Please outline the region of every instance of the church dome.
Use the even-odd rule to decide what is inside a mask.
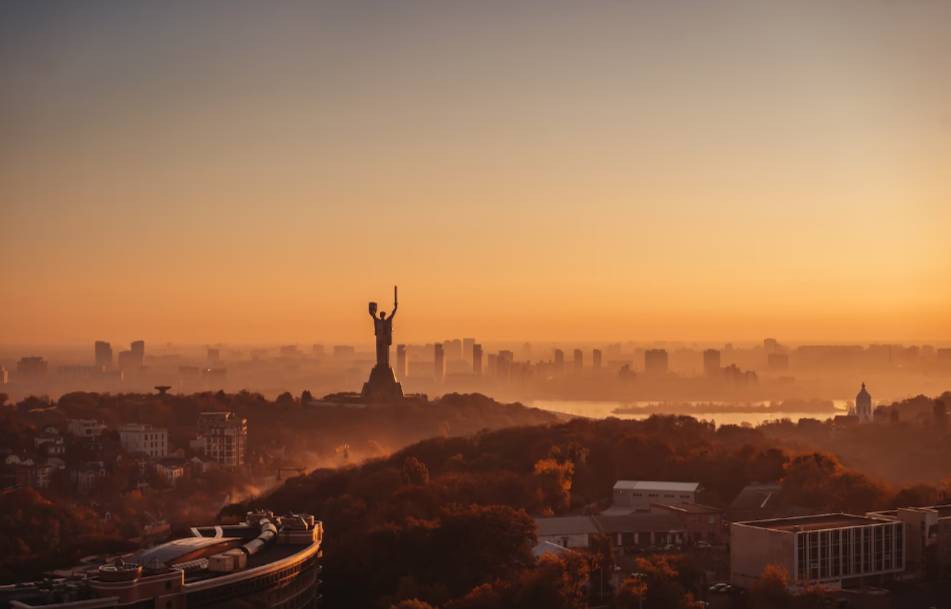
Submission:
[[[860,390],[856,397],[856,401],[857,400],[867,399],[871,397],[867,390],[864,382],[863,382]]]

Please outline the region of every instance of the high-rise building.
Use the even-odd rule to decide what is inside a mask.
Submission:
[[[8,370],[4,367],[0,365],[0,385],[5,385],[9,383],[9,374]]]
[[[864,423],[871,422],[873,418],[871,397],[864,382],[863,382],[860,390],[856,397],[855,404],[855,414],[858,418],[860,422]]]
[[[645,351],[644,357],[645,371],[651,374],[665,374],[668,370],[668,355],[666,350],[662,349],[649,349]]]
[[[95,365],[97,370],[102,371],[110,369],[113,364],[113,351],[109,342],[103,341],[96,341],[94,345],[94,351]]]
[[[207,350],[207,355],[206,360],[208,365],[211,366],[217,365],[220,361],[220,349],[216,348],[210,348],[210,346]]]
[[[580,349],[574,349],[573,354],[573,367],[577,370],[583,369],[583,351]]]
[[[506,379],[510,377],[514,360],[514,353],[509,350],[502,350],[498,352],[497,367],[497,372],[499,377]]]
[[[444,345],[441,343],[434,343],[434,380],[439,381],[443,380],[445,369],[445,354]]]
[[[706,349],[703,353],[703,366],[705,376],[713,378],[720,375],[721,365],[721,354],[719,350],[715,349]]]
[[[554,349],[554,365],[558,370],[562,370],[564,367],[564,352],[560,349]]]
[[[117,358],[117,366],[120,371],[126,371],[137,367],[137,361],[135,356],[131,350],[123,350],[118,353]]]
[[[132,342],[130,346],[134,361],[137,366],[142,366],[144,362],[145,344],[143,340],[137,340]]]
[[[219,411],[200,413],[198,420],[198,433],[205,456],[222,465],[233,467],[242,466],[245,462],[245,458],[248,430],[246,418],[236,416],[233,412]]]
[[[497,376],[498,372],[498,354],[489,354],[487,357],[487,372],[489,376]]]
[[[48,369],[48,364],[44,358],[39,356],[28,356],[20,359],[17,364],[17,378],[24,380],[33,380],[45,377]]]
[[[603,355],[601,349],[593,349],[592,354],[592,364],[593,368],[598,369],[602,368],[602,361]]]
[[[398,380],[402,382],[407,378],[407,353],[405,344],[398,344],[396,351],[396,367],[395,374]]]
[[[463,347],[461,339],[453,339],[446,342],[445,357],[449,360],[458,360],[463,358]]]
[[[482,369],[483,349],[481,344],[475,343],[472,346],[472,359],[473,373],[476,375],[482,375]]]
[[[462,343],[463,359],[470,361],[473,355],[473,347],[475,343],[475,339],[470,337],[471,338],[463,338]]]

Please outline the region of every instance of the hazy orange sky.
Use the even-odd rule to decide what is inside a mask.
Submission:
[[[402,288],[397,341],[420,341],[465,335],[490,339],[634,339],[753,340],[769,335],[790,341],[951,340],[951,3],[940,0],[500,2],[344,2],[333,3],[165,2],[3,3],[0,8],[0,244],[4,292],[0,344],[74,342],[97,339],[203,342],[368,340],[367,300],[380,300],[387,311],[393,282]]]

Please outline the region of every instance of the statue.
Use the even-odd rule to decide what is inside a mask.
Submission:
[[[389,349],[392,343],[392,321],[398,309],[397,288],[398,287],[394,286],[394,303],[392,311],[388,318],[385,311],[380,311],[378,319],[376,315],[377,309],[377,302],[369,302],[369,313],[374,322],[374,328],[376,339],[376,352],[377,366],[389,367]]]
[[[394,302],[392,311],[388,317],[385,311],[377,312],[378,307],[376,302],[369,302],[369,313],[373,321],[376,340],[376,363],[371,371],[369,379],[363,386],[362,397],[369,402],[376,402],[397,401],[403,399],[402,388],[396,380],[389,362],[389,352],[392,341],[392,322],[398,308],[397,287],[394,285]]]

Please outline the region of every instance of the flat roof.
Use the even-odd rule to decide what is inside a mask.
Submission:
[[[598,533],[598,529],[593,521],[591,516],[568,516],[564,517],[558,517],[538,518],[534,519],[538,536],[548,536],[571,535],[589,534]]]
[[[697,492],[700,483],[695,482],[657,481],[644,481],[618,480],[613,487],[616,490],[635,490],[656,491]]]
[[[779,531],[809,531],[880,524],[885,524],[891,521],[881,518],[876,518],[840,513],[823,514],[742,522],[736,524]]]

